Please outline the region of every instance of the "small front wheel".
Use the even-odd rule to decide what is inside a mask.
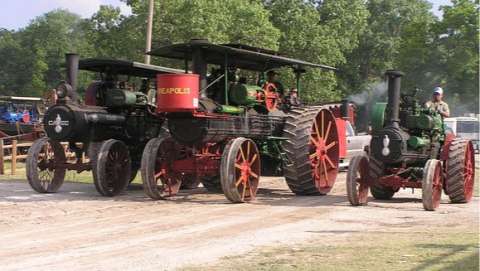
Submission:
[[[429,159],[426,164],[423,171],[422,188],[422,199],[423,205],[425,210],[429,211],[433,211],[438,208],[440,203],[442,191],[442,165],[440,161],[435,159]]]
[[[368,181],[369,160],[367,154],[361,154],[352,158],[349,164],[347,175],[347,179],[346,184],[348,199],[351,205],[356,206],[363,205],[367,204],[369,190]]]
[[[103,142],[98,153],[94,169],[94,183],[97,190],[101,195],[112,197],[121,193],[127,187],[131,174],[131,160],[127,146],[122,141],[111,139]]]
[[[50,139],[45,137],[37,139],[30,148],[27,155],[26,164],[26,173],[29,184],[36,192],[43,193],[56,193],[63,183],[65,178],[66,169],[67,168],[60,166],[66,162],[66,157],[65,152],[62,146],[59,142]]]
[[[240,137],[230,141],[225,148],[222,155],[220,173],[220,179],[223,191],[227,199],[234,203],[249,202],[255,199],[258,188],[260,173],[260,155],[257,147],[254,141]]]
[[[173,162],[179,158],[180,153],[177,145],[169,136],[159,136],[161,137],[151,139],[146,145],[142,156],[141,165],[141,172],[144,191],[150,198],[157,200],[176,195],[180,189],[182,181],[181,173],[175,172],[173,169]]]

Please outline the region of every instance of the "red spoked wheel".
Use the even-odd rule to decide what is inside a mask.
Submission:
[[[448,148],[447,153],[448,156],[445,162],[445,170],[446,174],[445,185],[445,191],[452,203],[464,203],[468,202],[472,199],[474,186],[475,174],[474,165],[475,165],[473,145],[472,145],[471,141],[463,139],[457,138],[444,147]]]
[[[441,198],[442,190],[442,165],[440,161],[435,159],[429,159],[426,164],[423,171],[422,188],[422,199],[423,205],[425,210],[429,211],[433,211],[439,207]]]
[[[53,193],[58,191],[64,181],[66,170],[67,169],[57,166],[66,162],[66,157],[65,152],[62,146],[59,142],[44,137],[35,141],[28,151],[26,162],[26,173],[29,184],[36,192],[43,193]]]
[[[328,109],[322,109],[313,120],[310,136],[309,158],[312,169],[312,176],[316,186],[321,194],[327,194],[332,189],[335,182],[338,171],[339,157],[339,141],[336,123],[334,115]]]
[[[179,158],[181,151],[177,144],[170,137],[164,136],[151,139],[146,145],[142,156],[141,165],[141,172],[144,191],[151,198],[157,200],[176,195],[180,188],[182,180],[182,174],[173,170],[173,162]]]
[[[362,154],[352,158],[349,164],[347,175],[347,179],[346,183],[347,193],[349,201],[353,206],[366,205],[367,203],[369,190],[368,179],[369,162],[367,154]]]
[[[225,148],[222,156],[220,172],[220,176],[222,188],[227,199],[234,203],[249,202],[255,199],[258,188],[260,173],[260,155],[257,146],[252,140],[244,138],[237,138],[230,141]]]

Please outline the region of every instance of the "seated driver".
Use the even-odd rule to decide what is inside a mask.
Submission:
[[[283,97],[284,93],[284,88],[282,84],[278,81],[277,75],[279,75],[280,74],[273,70],[271,70],[267,72],[267,79],[266,84],[270,83],[274,84],[276,88],[276,92],[280,94],[280,97]]]

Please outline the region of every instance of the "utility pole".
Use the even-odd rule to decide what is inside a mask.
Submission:
[[[149,52],[151,49],[152,36],[153,20],[154,4],[154,0],[149,0],[149,6],[147,24],[146,43],[146,48],[145,52]],[[145,55],[145,64],[150,64],[150,55],[146,54]]]

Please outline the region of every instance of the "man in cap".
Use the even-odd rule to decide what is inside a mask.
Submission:
[[[433,92],[432,99],[432,100],[427,102],[425,105],[428,108],[433,110],[437,112],[443,117],[449,117],[450,115],[449,107],[447,103],[442,100],[443,98],[443,89],[440,87],[436,87]]]
[[[277,77],[278,73],[276,71],[272,70],[271,70],[267,72],[267,83],[272,83],[275,85],[277,93],[278,92],[282,97],[284,94],[284,88],[282,84],[278,81]]]

